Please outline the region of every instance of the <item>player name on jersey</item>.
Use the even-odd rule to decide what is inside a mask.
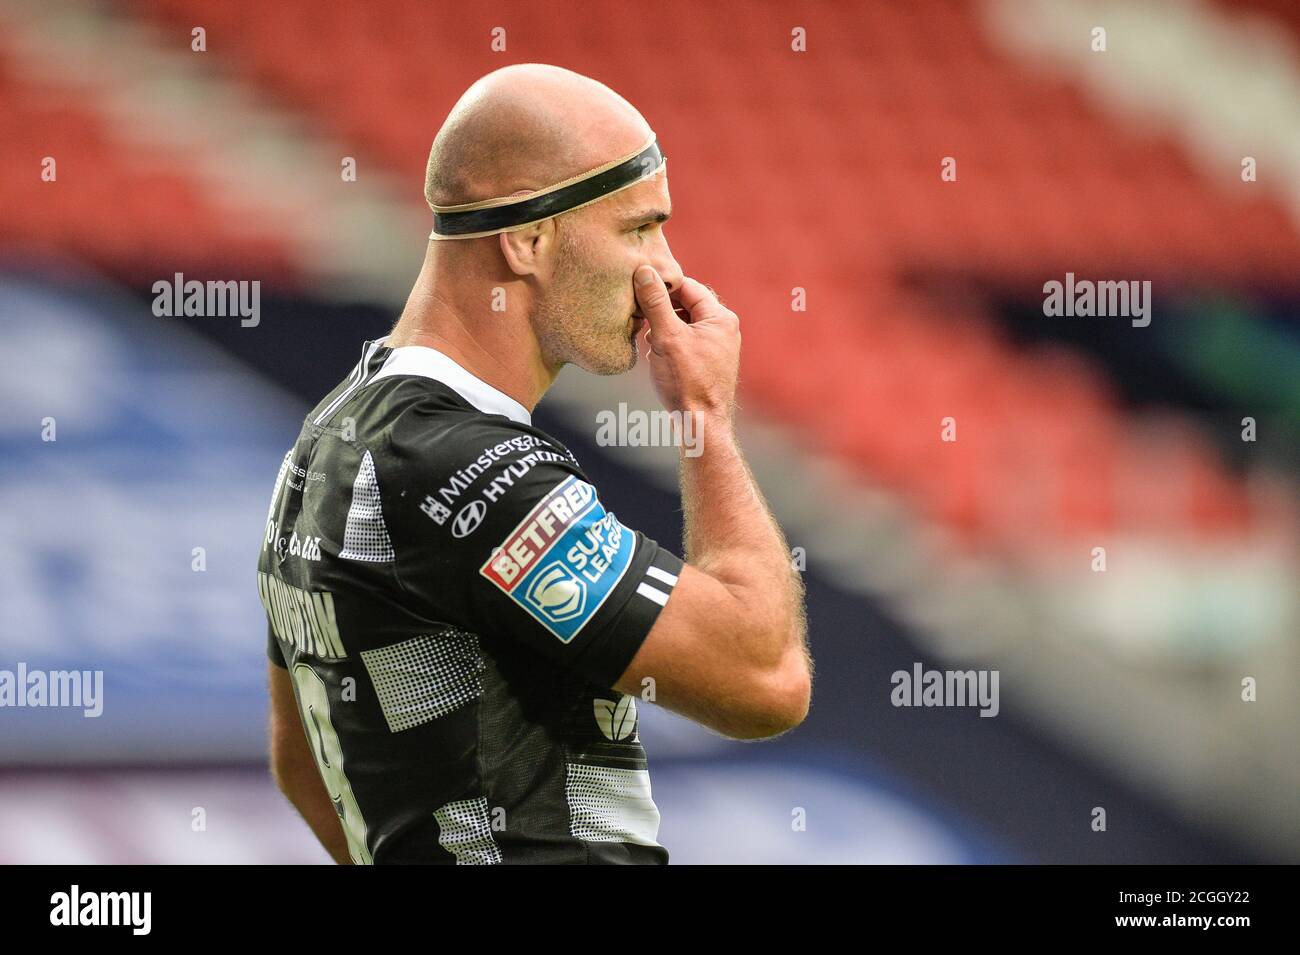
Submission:
[[[341,660],[348,658],[338,630],[333,597],[329,592],[310,593],[292,586],[269,574],[258,571],[259,593],[274,632],[278,638],[297,647],[300,651],[325,660]]]

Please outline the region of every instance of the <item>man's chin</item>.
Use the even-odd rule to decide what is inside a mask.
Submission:
[[[627,350],[621,361],[613,356],[601,356],[597,358],[589,358],[579,365],[589,373],[602,376],[613,376],[623,374],[633,369],[639,360],[639,354],[635,338],[627,341]]]
[[[635,349],[632,349],[626,361],[620,365],[604,365],[598,368],[589,369],[592,373],[602,376],[614,376],[623,374],[632,370],[636,365],[638,360],[638,356]]]

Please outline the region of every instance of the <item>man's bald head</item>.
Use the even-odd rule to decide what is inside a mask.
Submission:
[[[531,373],[551,382],[565,364],[574,364],[597,374],[617,374],[633,366],[637,358],[635,337],[642,324],[631,279],[639,265],[652,265],[672,290],[680,285],[681,273],[661,228],[671,214],[665,162],[651,170],[629,169],[623,182],[591,201],[515,226],[458,236],[435,233],[429,242],[421,275],[407,308],[413,331],[397,339],[417,338],[423,325],[431,342],[458,338],[477,343],[491,361],[510,363],[521,350]],[[630,103],[599,82],[566,69],[540,64],[522,64],[499,69],[475,82],[457,102],[433,142],[426,177],[426,199],[437,208],[537,192],[637,155],[648,146],[654,131]]]
[[[426,171],[425,198],[432,205],[453,205],[538,190],[605,164],[646,144],[652,129],[633,106],[604,84],[569,70],[545,64],[517,64],[494,71],[475,82],[457,102],[434,140]]]

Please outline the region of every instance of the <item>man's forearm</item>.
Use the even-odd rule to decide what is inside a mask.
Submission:
[[[802,646],[806,635],[802,581],[794,569],[785,536],[774,518],[742,454],[729,416],[701,416],[702,436],[697,457],[681,456],[681,486],[685,525],[684,546],[688,562],[722,582],[754,610],[757,619],[769,625],[762,628],[763,643],[752,648],[758,661],[775,665],[792,647]]]

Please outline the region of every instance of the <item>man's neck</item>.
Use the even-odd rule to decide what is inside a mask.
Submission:
[[[397,323],[385,344],[393,348],[413,345],[432,348],[447,356],[471,374],[515,400],[531,413],[557,376],[546,368],[538,353],[538,347],[526,317],[509,311],[473,316],[430,282],[427,272],[422,272]]]

